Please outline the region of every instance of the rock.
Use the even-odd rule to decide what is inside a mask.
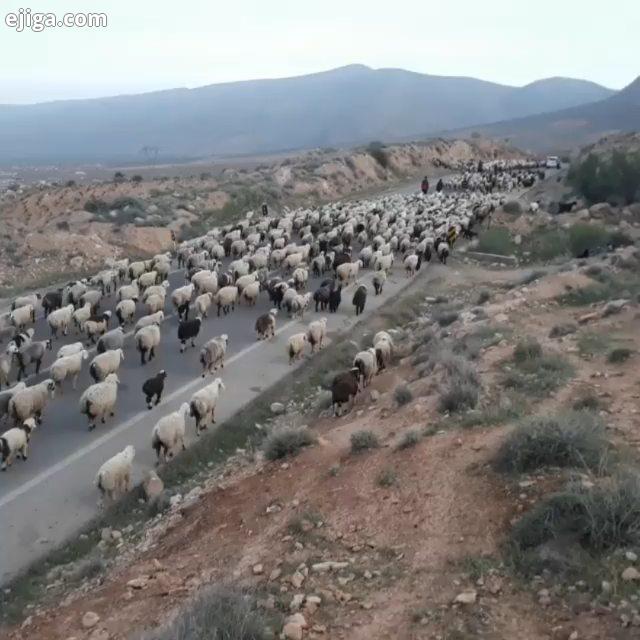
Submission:
[[[520,246],[522,243],[522,236],[521,234],[517,234],[514,238],[514,243],[516,246]]]
[[[627,305],[629,301],[625,299],[619,299],[608,302],[604,308],[602,314],[603,317],[607,317],[621,312],[623,308]]]
[[[313,571],[321,573],[330,571],[343,569],[348,567],[350,563],[346,562],[324,561],[326,562],[316,563],[311,566]]]
[[[550,338],[557,338],[572,334],[576,332],[578,327],[572,323],[568,323],[564,324],[556,325],[551,329],[549,335]]]
[[[640,580],[640,571],[633,566],[629,566],[622,572],[621,576],[623,580],[628,582]]]
[[[504,313],[498,313],[494,318],[494,319],[496,323],[503,324],[508,323],[509,319],[508,315]]]
[[[280,415],[284,413],[285,411],[285,405],[279,402],[275,402],[270,405],[270,410],[273,415]]]
[[[379,400],[380,396],[380,392],[374,389],[370,391],[370,397],[373,402],[377,402]]]
[[[601,588],[602,592],[607,594],[611,592],[612,588],[612,586],[610,582],[606,581],[602,581],[601,586]]]
[[[592,312],[583,315],[578,318],[578,323],[582,325],[592,321],[593,320],[597,319],[599,316],[597,312]]]
[[[290,582],[295,589],[300,589],[305,581],[305,576],[300,573],[301,572],[296,571],[289,579]]]
[[[454,603],[463,604],[472,604],[476,602],[477,597],[477,593],[474,589],[470,589],[462,592],[458,594],[454,600]]]
[[[282,574],[282,570],[280,568],[276,568],[270,573],[269,578],[270,581],[274,581],[278,579],[281,575]]]
[[[303,640],[303,627],[296,623],[286,623],[283,628],[283,635],[285,639],[290,640]]]
[[[293,611],[298,611],[301,607],[304,602],[305,598],[305,594],[295,594],[290,604],[290,610]]]
[[[503,585],[503,581],[501,577],[496,575],[489,575],[485,581],[485,588],[493,595],[497,595],[502,589]]]
[[[109,632],[105,629],[96,629],[89,635],[89,640],[109,640],[110,636]]]
[[[80,256],[75,256],[70,259],[69,264],[70,267],[75,270],[78,271],[82,269],[84,265],[84,257]]]
[[[155,471],[151,470],[147,472],[143,481],[143,489],[148,503],[159,497],[164,490],[164,484]]]
[[[589,210],[590,216],[594,218],[602,219],[609,218],[613,215],[613,210],[611,206],[607,203],[598,203],[591,206]]]
[[[256,564],[252,567],[252,571],[254,575],[260,575],[264,572],[263,565],[261,564]]]
[[[112,531],[110,528],[106,527],[101,530],[101,540],[106,543],[107,543],[111,542],[112,538]]]
[[[88,611],[83,615],[82,620],[82,624],[83,628],[88,629],[92,628],[100,621],[100,617],[96,612]]]
[[[632,562],[636,562],[638,558],[637,554],[632,551],[628,551],[625,553],[625,557],[628,561]]]
[[[145,588],[148,580],[147,577],[139,577],[128,581],[127,586],[133,589],[139,590]]]

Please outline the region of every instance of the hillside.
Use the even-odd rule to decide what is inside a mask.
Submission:
[[[0,164],[117,161],[141,161],[143,147],[157,147],[159,161],[227,154],[246,154],[362,143],[375,139],[391,141],[434,132],[509,119],[578,105],[608,97],[614,92],[591,82],[561,78],[542,80],[520,88],[501,85],[472,78],[425,75],[398,69],[373,69],[358,64],[301,77],[228,83],[98,99],[51,102],[33,105],[0,105]]]
[[[508,139],[513,144],[536,152],[555,151],[567,151],[579,146],[592,143],[604,135],[640,130],[640,76],[618,93],[603,100],[552,112],[497,123],[472,129],[486,135]],[[456,136],[470,134],[470,130],[455,131]]]

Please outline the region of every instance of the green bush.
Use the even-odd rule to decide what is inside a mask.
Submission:
[[[396,402],[399,406],[403,406],[408,403],[413,399],[413,395],[407,384],[402,383],[395,388],[394,393],[394,398]]]
[[[378,163],[382,168],[387,169],[389,166],[389,160],[386,150],[385,152],[384,144],[378,141],[373,141],[368,145],[366,149],[367,153],[373,157]]]
[[[447,412],[452,413],[474,408],[477,404],[479,399],[479,391],[478,386],[468,382],[454,379],[449,382],[439,399],[438,409],[442,412]]]
[[[397,475],[394,470],[390,469],[383,469],[378,475],[376,479],[376,483],[381,487],[387,488],[392,486],[397,483]]]
[[[573,371],[571,365],[559,355],[551,354],[544,354],[541,356],[518,363],[515,369],[507,372],[503,379],[503,385],[509,389],[538,396],[544,396],[557,389],[566,381]]]
[[[291,455],[297,454],[301,449],[314,443],[315,439],[311,433],[307,428],[303,428],[285,427],[277,430],[270,434],[265,441],[263,447],[266,458],[270,460],[276,460]]]
[[[610,240],[610,234],[605,228],[599,225],[582,223],[578,223],[571,226],[569,230],[569,244],[572,255],[575,257],[582,255],[586,252],[592,253],[595,251],[605,249]]]
[[[402,437],[396,448],[398,450],[402,450],[416,446],[420,442],[421,436],[420,431],[413,429],[406,432]]]
[[[181,610],[176,619],[168,628],[162,630],[151,636],[149,640],[263,640],[267,638],[266,624],[252,597],[232,588],[216,586],[204,589],[187,607]]]
[[[504,212],[513,215],[520,215],[522,212],[522,206],[520,202],[516,200],[511,200],[506,202],[503,206]]]
[[[515,245],[512,240],[510,232],[506,227],[494,226],[480,233],[478,240],[477,250],[480,252],[501,255],[510,255],[514,253],[515,249]]]
[[[529,360],[540,358],[543,353],[542,347],[538,341],[534,338],[527,337],[519,341],[514,348],[513,356],[516,363],[523,363]]]
[[[495,460],[496,468],[504,472],[527,473],[549,466],[562,467],[585,467],[596,470],[601,464],[607,448],[607,442],[604,435],[604,425],[596,415],[587,411],[572,411],[556,415],[541,417],[533,417],[525,420],[516,427],[507,438],[499,450]]]
[[[607,359],[609,363],[616,364],[624,362],[630,358],[634,354],[633,350],[628,348],[623,347],[619,347],[614,349],[609,352]]]
[[[568,181],[575,189],[591,203],[606,202],[620,202],[629,204],[637,200],[639,196],[640,174],[640,151],[626,152],[616,150],[607,159],[590,153],[583,161],[573,163],[569,172]]]
[[[357,453],[376,448],[380,445],[376,434],[368,430],[360,430],[352,434],[350,438],[352,453]]]

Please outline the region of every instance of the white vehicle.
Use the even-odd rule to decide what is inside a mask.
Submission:
[[[561,164],[560,159],[556,156],[547,156],[545,164],[546,168],[552,168],[559,169],[561,168]]]

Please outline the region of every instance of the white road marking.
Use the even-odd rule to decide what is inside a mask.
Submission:
[[[133,426],[149,414],[148,410],[138,413],[84,447],[76,451],[4,496],[0,501],[0,508],[4,507],[22,495],[48,479],[56,473],[62,470],[70,464],[96,449]],[[177,389],[163,399],[165,404],[174,400],[186,392],[200,385],[204,387],[207,383],[199,377]],[[262,345],[264,341],[256,341],[229,358],[225,363],[227,365],[239,359]],[[299,320],[291,320],[275,331],[277,336]]]

